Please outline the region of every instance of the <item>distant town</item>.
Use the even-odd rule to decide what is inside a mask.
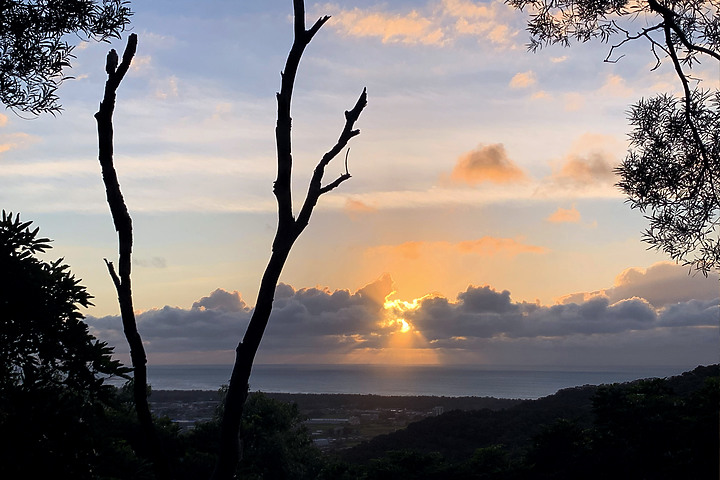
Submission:
[[[449,410],[476,410],[485,408],[495,410],[511,407],[522,400],[481,397],[390,396],[343,394],[304,394],[266,393],[268,397],[286,402],[297,403],[315,445],[325,451],[348,448],[380,435],[390,433],[405,427],[411,423],[426,418],[440,415]],[[212,420],[220,404],[220,393],[211,391],[187,391],[159,390],[151,392],[150,403],[153,413],[159,416],[166,416],[184,430],[193,428],[195,423]]]

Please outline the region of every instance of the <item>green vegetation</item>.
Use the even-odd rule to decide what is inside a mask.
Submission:
[[[260,392],[250,393],[244,409],[242,424],[242,458],[236,470],[237,478],[250,479],[272,478],[283,479],[316,479],[323,467],[321,452],[313,446],[309,432],[304,425],[297,405],[277,401]],[[222,403],[213,420],[197,424],[194,428],[179,437],[183,448],[182,469],[177,471],[177,479],[191,479],[208,477],[212,472],[216,459],[222,412]]]
[[[0,3],[0,103],[14,110],[35,115],[58,112],[62,109],[55,91],[66,77],[63,72],[70,67],[74,48],[69,42],[73,40],[87,40],[104,41],[110,38],[118,38],[128,26],[132,13],[126,0],[70,0],[61,1],[39,0],[5,0]]]
[[[406,429],[374,439],[343,454],[346,469],[340,478],[374,478],[541,479],[602,479],[616,477],[619,471],[627,478],[675,479],[679,478],[718,479],[718,406],[720,402],[720,366],[709,367],[700,367],[679,377],[645,380],[622,384],[583,387],[563,390],[554,395],[496,412],[487,410],[466,412],[454,411],[412,424]]]
[[[309,396],[275,395],[291,403],[260,393],[250,394],[242,416],[242,459],[234,473],[241,479],[442,479],[601,479],[613,477],[620,471],[632,478],[673,479],[677,478],[712,479],[718,478],[718,406],[720,402],[720,365],[697,368],[678,377],[637,381],[633,383],[572,388],[535,401],[382,397],[367,395],[333,396],[325,395]],[[60,260],[46,262],[36,257],[50,249],[50,239],[38,237],[38,229],[31,230],[30,224],[3,212],[0,222],[0,386],[0,478],[155,479],[149,448],[134,412],[132,382],[119,389],[106,385],[106,376],[126,376],[129,370],[111,358],[111,348],[91,336],[78,308],[89,305],[91,296]],[[344,450],[324,453],[314,446],[298,402],[305,402],[303,411],[317,414],[316,418],[340,418],[351,411],[375,409],[380,420],[402,401],[404,408],[427,409],[440,402],[456,410],[411,423],[407,427]],[[166,417],[156,419],[159,441],[170,462],[171,475],[179,480],[209,477],[217,460],[222,400],[212,418],[184,432]],[[212,402],[212,396],[202,393],[203,402]]]
[[[111,349],[104,343],[92,338],[78,307],[90,305],[91,296],[61,261],[44,262],[34,256],[51,249],[49,238],[38,238],[38,229],[30,230],[31,222],[21,222],[19,217],[3,211],[0,220],[0,355],[0,430],[3,434],[0,449],[0,475],[4,478],[49,478],[60,469],[77,478],[93,478],[102,470],[104,461],[98,459],[97,451],[112,452],[113,462],[119,462],[123,453],[112,445],[114,439],[105,437],[103,430],[110,420],[108,413],[113,407],[115,389],[104,384],[100,376],[125,375],[129,370],[111,358]]]

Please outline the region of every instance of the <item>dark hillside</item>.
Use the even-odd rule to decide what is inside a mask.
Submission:
[[[320,410],[335,408],[372,410],[379,409],[396,409],[400,408],[409,410],[424,411],[431,410],[437,406],[442,406],[446,411],[453,410],[469,410],[486,409],[497,410],[507,408],[522,402],[521,400],[507,399],[501,399],[490,397],[399,396],[364,395],[358,394],[302,394],[280,393],[266,393],[269,397],[285,402],[297,404],[301,411]]]
[[[536,400],[526,400],[509,408],[497,411],[486,409],[470,411],[455,410],[411,424],[406,428],[393,433],[379,436],[343,453],[343,458],[351,462],[363,462],[383,455],[385,451],[407,449],[425,453],[438,452],[448,459],[457,460],[468,458],[478,448],[502,444],[513,450],[525,445],[532,437],[540,432],[543,425],[552,423],[558,418],[569,418],[588,425],[591,423],[592,397],[598,387],[586,386],[561,390],[556,394]]]
[[[555,394],[536,400],[528,400],[497,412],[486,409],[471,411],[454,410],[441,415],[410,424],[407,428],[372,439],[342,453],[344,460],[353,463],[363,463],[382,456],[388,451],[409,450],[425,454],[438,452],[447,460],[455,462],[467,459],[479,448],[503,445],[508,453],[514,457],[518,456],[532,444],[534,438],[550,426],[562,419],[566,420],[581,430],[591,428],[596,418],[593,401],[598,398],[598,391],[606,394],[600,398],[626,397],[639,394],[631,392],[649,382],[642,380],[608,386],[585,386],[561,390]],[[664,397],[669,397],[668,402],[678,404],[685,399],[702,391],[708,379],[720,377],[720,365],[702,366],[678,376],[656,381],[661,384]],[[649,399],[650,395],[642,392],[643,399]],[[714,424],[717,435],[717,419]],[[612,408],[621,409],[613,403]],[[608,391],[614,395],[606,395]]]

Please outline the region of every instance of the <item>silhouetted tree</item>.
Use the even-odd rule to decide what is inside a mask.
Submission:
[[[720,250],[718,222],[720,213],[720,91],[712,92],[693,90],[689,107],[685,101],[669,95],[660,95],[637,103],[631,108],[630,121],[634,128],[630,134],[631,150],[616,172],[622,177],[618,185],[627,196],[631,207],[640,209],[649,221],[649,228],[644,232],[643,240],[672,258],[705,274],[720,267]]]
[[[0,223],[0,478],[53,478],[61,474],[69,478],[94,478],[95,470],[102,461],[98,452],[112,450],[107,434],[99,425],[103,420],[105,404],[112,400],[115,389],[103,383],[106,376],[125,376],[129,370],[111,358],[112,349],[91,335],[78,308],[91,305],[91,296],[72,274],[62,260],[46,262],[35,257],[51,248],[49,239],[38,237],[38,228],[30,229],[31,222],[21,222],[19,218],[3,211]]]
[[[119,244],[119,265],[117,273],[111,261],[104,260],[117,291],[124,333],[130,348],[130,355],[133,368],[133,383],[134,401],[139,419],[155,466],[157,478],[169,478],[169,472],[167,462],[157,437],[147,399],[148,388],[147,381],[147,357],[137,327],[133,304],[131,282],[131,261],[133,237],[131,217],[122,195],[113,160],[113,131],[112,118],[115,105],[116,91],[129,68],[137,47],[137,34],[130,34],[121,62],[116,51],[112,49],[108,54],[106,60],[106,72],[108,76],[105,86],[104,97],[95,116],[98,128],[99,158],[107,200],[118,236]]]
[[[711,270],[720,268],[720,251],[718,221],[720,209],[720,132],[718,126],[719,92],[699,89],[690,74],[694,65],[705,59],[720,61],[720,18],[716,1],[659,0],[506,0],[513,7],[532,11],[528,26],[531,37],[529,48],[534,51],[548,44],[570,45],[571,40],[583,42],[596,39],[606,42],[614,41],[606,58],[609,62],[617,62],[616,51],[628,43],[638,40],[647,40],[658,67],[663,60],[669,60],[682,86],[683,96],[680,100],[666,94],[642,100],[631,107],[629,116],[634,129],[630,136],[631,150],[617,171],[621,178],[618,186],[627,195],[630,206],[645,212],[650,224],[642,239],[653,247],[663,251],[673,259],[707,274]]]
[[[327,185],[322,184],[325,169],[331,160],[337,156],[352,138],[361,132],[352,129],[368,100],[364,89],[353,109],[345,112],[345,124],[335,145],[324,155],[315,168],[304,203],[296,220],[294,216],[291,191],[292,156],[291,151],[291,121],[290,110],[293,87],[299,63],[304,50],[317,32],[330,17],[324,16],[317,20],[310,29],[306,29],[304,0],[294,0],[294,41],[288,56],[282,76],[281,91],[276,95],[278,108],[276,131],[277,161],[277,176],[273,189],[278,204],[278,224],[270,259],[262,278],[255,308],[245,334],[236,351],[236,357],[229,386],[223,419],[219,457],[213,480],[231,479],[240,455],[239,430],[245,401],[248,393],[248,383],[254,359],[270,316],[278,280],[293,244],[308,224],[314,208],[320,196],[334,189],[350,178],[346,165],[346,172]]]
[[[62,69],[69,68],[74,46],[67,42],[71,33],[82,40],[104,41],[113,37],[117,38],[129,23],[132,13],[126,0],[3,0],[0,4],[0,101],[11,109],[35,115],[46,112],[54,113],[62,109],[55,91],[66,78]]]
[[[246,479],[264,478],[293,479],[316,479],[324,465],[324,460],[320,451],[313,444],[307,427],[302,423],[303,419],[297,404],[273,399],[261,392],[249,393],[243,412],[242,427],[244,454],[235,471],[236,477]],[[221,391],[223,400],[215,418],[209,422],[196,423],[194,428],[181,436],[183,447],[182,469],[178,473],[178,478],[183,479],[205,478],[212,472],[217,455],[220,426],[227,390],[225,386]]]
[[[316,478],[321,466],[320,452],[312,443],[308,429],[303,423],[297,404],[278,401],[270,398],[259,391],[249,395],[244,406],[242,424],[243,457],[238,466],[237,473],[238,478],[272,478],[295,479],[312,479]]]

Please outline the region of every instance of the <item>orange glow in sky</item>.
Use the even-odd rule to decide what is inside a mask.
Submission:
[[[437,352],[429,348],[429,343],[422,333],[405,317],[405,313],[420,308],[422,300],[432,295],[427,295],[408,301],[397,299],[389,299],[397,293],[394,291],[385,297],[384,307],[385,319],[378,325],[384,329],[394,328],[387,336],[387,344],[380,352],[376,352],[375,357],[378,353],[381,357],[385,358],[393,364],[441,364],[440,359]]]

